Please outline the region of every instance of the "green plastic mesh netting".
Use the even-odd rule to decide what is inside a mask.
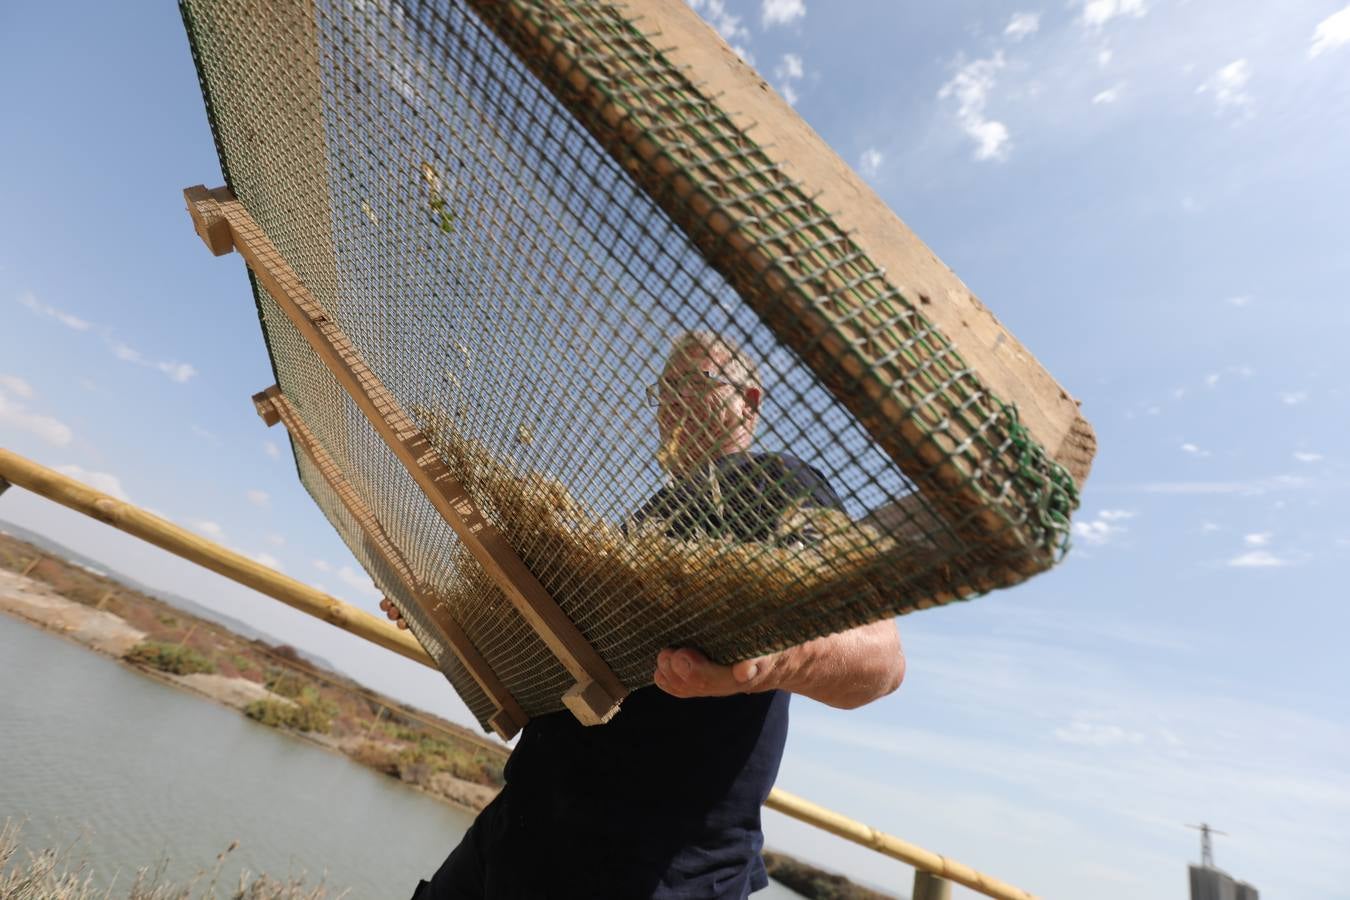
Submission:
[[[977,595],[1047,569],[1063,554],[1090,447],[1072,476],[932,322],[926,297],[911,296],[819,202],[812,184],[799,182],[652,28],[623,3],[528,0],[183,0],[182,9],[228,186],[540,582],[627,687],[649,684],[657,648],[692,644],[722,662],[749,657],[871,621]],[[437,607],[421,610],[305,453],[296,452],[301,480],[380,588],[397,603],[471,710],[486,723],[494,706],[435,635],[435,616],[453,617],[528,715],[554,711],[573,680],[479,566],[285,314],[256,280],[252,285],[278,386],[367,504]],[[744,512],[755,500],[727,495],[725,449],[738,439],[730,422],[752,428],[758,485],[802,470],[766,463],[788,453],[819,474],[842,502],[830,510],[806,496],[786,496],[767,513]],[[687,500],[656,517],[634,518],[655,494],[674,485]]]

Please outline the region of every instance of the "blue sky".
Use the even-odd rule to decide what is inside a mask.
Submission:
[[[1341,898],[1350,872],[1350,721],[1347,593],[1350,381],[1339,364],[1350,325],[1350,7],[1332,2],[1078,0],[1052,3],[702,2],[694,3],[1078,398],[1102,442],[1075,526],[1076,548],[1061,569],[1005,593],[901,619],[910,672],[900,693],[849,714],[799,700],[780,786],[1048,897],[1185,897],[1185,863],[1198,855],[1189,822],[1208,821],[1231,834],[1217,840],[1218,862],[1271,897]],[[81,4],[0,10],[0,205],[0,444],[123,496],[373,611],[378,597],[298,483],[283,434],[263,429],[248,399],[272,380],[240,258],[213,259],[190,228],[180,189],[222,181],[181,23],[169,4]],[[463,721],[471,719],[440,678],[94,523],[13,490],[0,500],[0,516],[43,531],[144,581],[193,596],[336,661],[367,682]],[[907,889],[905,868],[770,814],[769,842],[880,884]]]

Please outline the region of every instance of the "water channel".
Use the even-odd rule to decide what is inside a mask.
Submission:
[[[385,900],[409,896],[418,879],[430,873],[467,828],[471,817],[335,754],[251,721],[232,710],[144,676],[102,656],[22,622],[0,615],[0,819],[26,819],[21,846],[31,849],[76,844],[69,857],[86,860],[97,884],[129,887],[137,867],[166,861],[165,878],[180,882],[215,864],[216,856],[235,840],[240,842],[222,868],[221,885],[234,884],[241,869],[278,876],[307,873],[309,885],[321,879],[353,900]],[[775,884],[755,900],[797,896]]]

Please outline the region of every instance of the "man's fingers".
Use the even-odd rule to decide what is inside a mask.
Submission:
[[[692,648],[665,649],[658,653],[653,679],[656,685],[668,693],[681,698],[723,696],[740,692],[743,688],[734,677],[731,668],[714,663]]]
[[[763,657],[755,659],[744,660],[734,664],[731,669],[732,675],[736,682],[740,684],[747,684],[755,679],[764,665],[768,663],[768,658]]]
[[[399,629],[406,630],[408,626],[401,613],[389,598],[385,598],[380,601],[379,607],[385,612],[388,619],[396,623]]]

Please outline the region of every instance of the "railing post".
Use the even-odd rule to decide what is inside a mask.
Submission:
[[[951,882],[923,869],[916,869],[914,883],[911,900],[951,900]]]

